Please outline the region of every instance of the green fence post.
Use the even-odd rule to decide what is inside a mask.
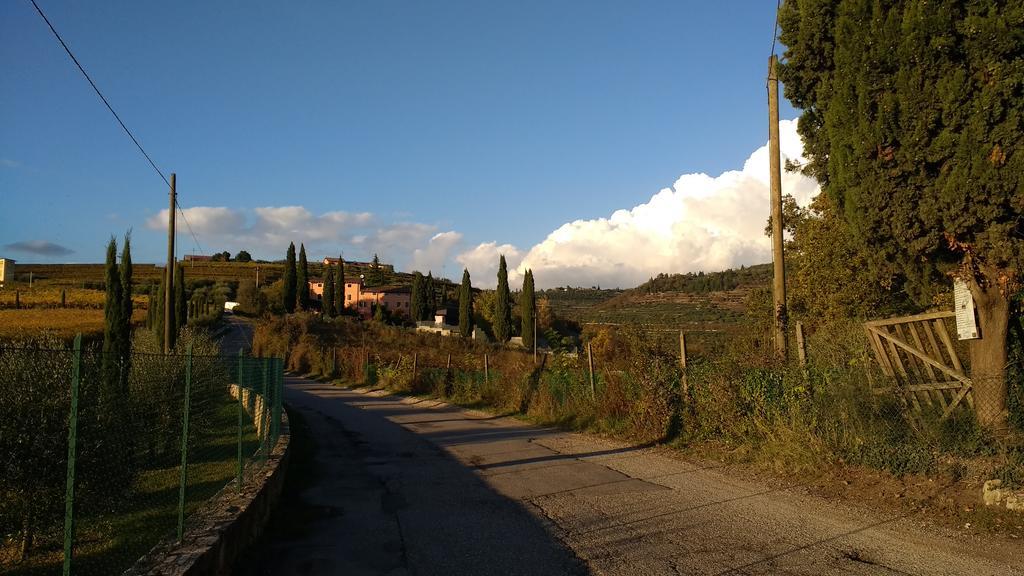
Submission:
[[[74,530],[74,504],[76,461],[78,413],[78,401],[81,373],[81,336],[79,332],[74,340],[71,388],[71,402],[69,420],[67,466],[66,481],[64,540],[63,565],[63,576],[70,576],[73,553]]]
[[[269,436],[267,428],[269,412],[267,401],[268,395],[268,391],[269,365],[272,358],[263,358],[262,361],[263,374],[261,390],[261,400],[260,405],[261,409],[259,414],[260,424],[261,448],[260,453],[262,462],[267,459],[267,452],[269,441]]]
[[[283,378],[281,374],[282,370],[280,369],[281,361],[279,358],[272,358],[273,380],[273,397],[271,419],[271,433],[272,441],[270,446],[272,450],[276,445],[280,432],[280,418],[283,382]]]
[[[237,389],[237,462],[236,479],[237,489],[239,493],[242,491],[244,463],[243,462],[243,432],[244,418],[243,394],[244,356],[244,351],[239,349]]]
[[[182,436],[180,478],[178,512],[177,533],[178,542],[182,541],[183,535],[187,474],[188,441],[190,413],[190,400],[192,368],[192,343],[186,347],[186,363],[185,386],[184,403],[182,423],[183,427]]]

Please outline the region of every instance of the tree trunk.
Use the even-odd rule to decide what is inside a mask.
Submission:
[[[1004,430],[1008,423],[1007,392],[1007,343],[1009,312],[1009,301],[995,282],[996,274],[986,274],[988,282],[983,286],[972,280],[969,284],[976,308],[981,338],[970,341],[969,349],[972,379],[974,383],[974,401],[978,420],[981,425],[994,430]]]

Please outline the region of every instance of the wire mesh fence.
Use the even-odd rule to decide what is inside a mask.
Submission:
[[[71,349],[0,347],[0,486],[0,523],[3,539],[0,551],[0,574],[116,574],[126,570],[163,538],[180,538],[190,516],[221,490],[239,489],[276,442],[280,431],[283,366],[280,359],[192,355],[191,346],[184,355],[132,354],[125,358],[82,347],[80,337]]]

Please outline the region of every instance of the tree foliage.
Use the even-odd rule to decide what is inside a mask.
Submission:
[[[247,263],[253,261],[250,253],[244,250],[240,250],[235,257],[235,261],[241,263]]]
[[[309,279],[308,262],[303,242],[300,247],[298,267],[296,272],[296,283],[297,297],[296,306],[299,311],[303,311],[309,309]]]
[[[292,313],[295,311],[297,290],[296,267],[296,257],[294,244],[292,241],[289,245],[286,255],[286,260],[283,275],[282,305],[286,313]]]
[[[1009,295],[1017,290],[1024,237],[1020,224],[1024,200],[1024,4],[999,0],[894,0],[876,3],[859,0],[787,0],[780,10],[781,41],[789,48],[779,74],[791,103],[804,110],[798,126],[809,162],[804,171],[817,178],[849,227],[853,241],[861,248],[875,278],[898,284],[919,303],[929,303],[935,293],[948,289],[950,275],[963,278],[974,296],[983,338],[971,342],[971,361],[979,420],[998,427],[1005,421],[1006,391],[1005,374]]]
[[[474,324],[473,319],[473,295],[470,275],[468,269],[464,269],[459,294],[459,327],[460,333],[463,338],[471,338]]]
[[[497,275],[497,283],[493,324],[493,328],[495,339],[501,343],[508,342],[511,337],[512,327],[512,300],[508,282],[507,264],[504,255],[501,255],[499,261],[499,267]]]
[[[337,314],[334,304],[335,292],[334,267],[327,264],[325,272],[322,297],[322,312],[325,317],[333,317]]]
[[[532,270],[527,269],[524,275],[522,290],[519,300],[521,323],[521,332],[523,345],[528,349],[532,349],[535,343],[534,332],[535,327],[534,325],[536,310],[536,302],[534,282]]]
[[[337,269],[335,292],[333,296],[334,300],[334,306],[336,313],[340,315],[345,312],[345,264],[343,258],[339,257]]]
[[[428,319],[427,286],[426,280],[420,272],[416,271],[413,275],[411,295],[410,311],[410,315],[413,321],[420,321]]]

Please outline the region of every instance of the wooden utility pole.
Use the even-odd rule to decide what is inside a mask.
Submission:
[[[681,390],[683,398],[688,398],[688,385],[687,366],[685,333],[680,330],[679,337],[680,355],[681,379]]]
[[[164,330],[164,354],[170,353],[171,335],[173,330],[172,321],[174,306],[174,288],[175,241],[176,185],[176,174],[171,172],[170,179],[169,204],[168,240],[167,266],[165,272]]]
[[[589,341],[587,344],[588,368],[589,382],[591,390],[592,398],[596,397],[596,393],[594,373],[593,359],[591,343]]]
[[[773,291],[773,328],[774,346],[777,357],[784,360],[787,355],[786,333],[787,329],[787,319],[783,235],[782,195],[781,190],[781,159],[779,127],[778,80],[776,68],[778,63],[777,56],[771,55],[769,62],[768,87],[769,111],[769,144],[771,215],[774,272]]]
[[[537,362],[537,326],[536,307],[534,307],[533,320],[533,356],[534,366]]]

